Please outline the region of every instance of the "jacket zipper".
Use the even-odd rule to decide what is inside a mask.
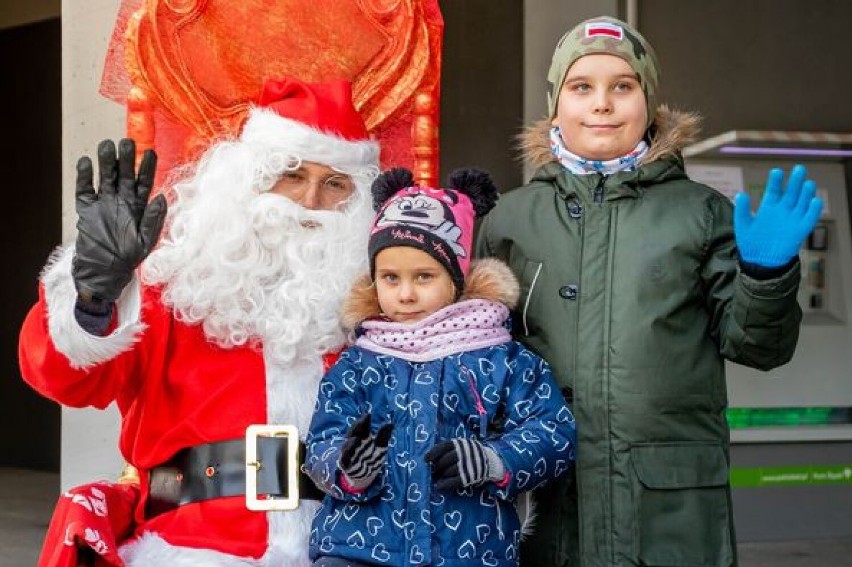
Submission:
[[[465,376],[473,396],[475,405],[479,418],[479,424],[480,436],[483,440],[486,438],[487,430],[487,412],[483,404],[476,388],[472,373],[466,366],[461,365],[461,371]]]
[[[594,190],[593,197],[593,202],[599,205],[603,203],[604,189],[604,185],[606,177],[602,174]]]
[[[465,375],[474,399],[475,406],[479,417],[479,424],[480,436],[483,441],[486,439],[487,429],[487,412],[476,387],[473,373],[465,366],[461,364],[461,370]],[[495,508],[497,515],[495,526],[500,540],[504,540],[506,536],[503,530],[502,523],[501,506],[495,502]]]
[[[617,208],[611,208],[607,214],[608,219],[606,264],[604,282],[610,282],[613,278],[614,249],[617,236]],[[604,348],[602,366],[602,373],[606,381],[603,388],[606,398],[604,406],[607,431],[612,432],[612,417],[613,413],[610,348]],[[605,483],[607,493],[605,497],[609,503],[609,513],[605,518],[606,532],[610,534],[606,544],[611,560],[615,563],[615,538],[612,530],[617,506],[614,501],[612,483]],[[605,346],[611,345],[612,295],[610,286],[606,286],[604,296],[604,319],[603,340]],[[608,453],[612,454],[613,437],[608,434],[607,439]],[[608,463],[610,479],[612,477],[612,459]]]

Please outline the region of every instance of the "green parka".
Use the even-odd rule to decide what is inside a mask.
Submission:
[[[509,264],[521,283],[521,297],[514,318],[515,336],[549,361],[561,386],[571,389],[578,439],[576,477],[549,486],[536,492],[536,532],[522,546],[522,567],[645,565],[686,567],[736,565],[736,556],[729,483],[729,432],[724,413],[727,404],[724,359],[766,370],[788,362],[796,347],[801,311],[795,299],[800,278],[798,263],[781,277],[759,281],[739,271],[732,222],[732,205],[721,193],[687,178],[679,151],[694,132],[696,118],[661,107],[651,148],[639,170],[607,176],[571,174],[549,156],[546,122],[532,129],[527,136],[527,154],[541,165],[527,185],[505,194],[480,228],[476,254],[501,258]]]

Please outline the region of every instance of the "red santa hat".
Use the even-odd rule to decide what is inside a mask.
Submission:
[[[370,139],[363,119],[353,106],[351,82],[343,80],[335,80],[323,83],[307,83],[291,77],[267,80],[257,105],[251,108],[248,119],[243,128],[240,140],[250,143],[258,143],[282,149],[304,161],[317,162],[353,175],[375,171],[378,166],[379,145]]]

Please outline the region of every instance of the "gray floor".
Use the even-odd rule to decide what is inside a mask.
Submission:
[[[40,472],[0,468],[0,567],[30,567],[35,565],[49,520],[52,508],[58,495],[58,475]],[[852,567],[852,539],[838,540],[820,540],[761,543],[740,543],[739,548],[741,567]]]
[[[51,512],[59,493],[59,475],[50,473],[17,469],[0,468],[0,567],[30,567],[35,565],[41,548],[43,537],[49,523]]]
[[[739,543],[740,567],[852,567],[852,539],[842,539],[840,540],[820,540],[798,541],[763,543]]]

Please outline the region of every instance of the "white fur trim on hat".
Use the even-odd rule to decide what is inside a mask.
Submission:
[[[68,358],[71,366],[76,369],[84,369],[109,360],[132,347],[146,326],[140,322],[141,294],[139,283],[136,277],[127,285],[116,303],[118,327],[111,334],[101,337],[89,334],[78,324],[74,315],[74,310],[77,294],[71,273],[71,266],[74,253],[74,246],[64,248],[60,247],[53,253],[42,273],[41,279],[44,284],[49,333],[56,349]]]
[[[256,107],[251,109],[248,119],[242,131],[241,140],[248,143],[259,143],[267,146],[278,147],[303,160],[320,163],[352,175],[367,174],[374,176],[378,172],[379,144],[371,140],[352,141],[308,126],[297,121],[286,118],[270,110]]]

